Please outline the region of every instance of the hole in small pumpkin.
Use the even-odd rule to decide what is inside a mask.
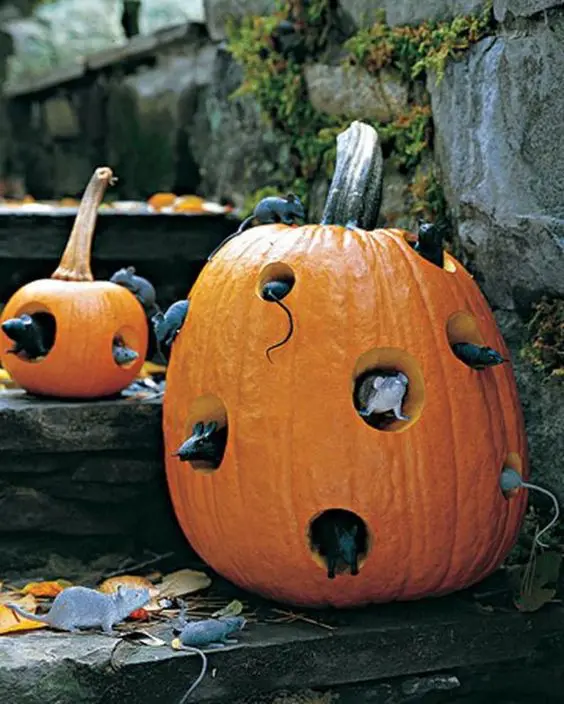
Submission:
[[[123,369],[129,369],[136,363],[139,357],[139,338],[135,329],[129,326],[123,326],[115,333],[112,339],[112,356],[116,365]]]
[[[510,452],[507,456],[503,465],[499,481],[501,491],[505,499],[510,499],[517,495],[519,488],[520,481],[522,480],[522,462],[520,456],[514,452]]]
[[[20,360],[30,363],[40,363],[49,353],[55,343],[57,329],[56,320],[53,314],[43,306],[26,304],[25,308],[20,309],[15,317],[2,322],[2,332],[14,343],[10,348]]]
[[[353,383],[352,394],[354,406],[364,422],[373,428],[385,431],[400,432],[405,430],[418,420],[422,412],[425,398],[425,392],[423,374],[417,361],[406,351],[396,348],[375,348],[365,353],[358,359],[353,372]]]
[[[310,522],[308,532],[309,545],[314,561],[327,572],[327,578],[332,579],[338,574],[348,573],[354,577],[358,573],[365,561],[370,548],[368,531],[365,523],[358,515],[346,509],[335,508],[324,511],[318,515]]]
[[[181,462],[186,462],[194,469],[204,473],[212,473],[219,469],[226,449],[228,434],[228,421],[226,408],[223,402],[215,395],[207,394],[196,399],[189,411],[185,427],[184,439],[181,445],[173,454],[178,457]]]
[[[295,276],[291,267],[284,263],[280,262],[274,262],[264,267],[260,273],[256,290],[257,295],[263,300],[270,301],[274,301],[274,298],[281,300],[291,291],[295,283]]]

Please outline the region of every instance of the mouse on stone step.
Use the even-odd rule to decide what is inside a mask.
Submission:
[[[326,559],[327,567],[327,578],[335,579],[336,569],[340,561],[345,563],[350,569],[350,574],[354,576],[358,575],[358,523],[346,519],[342,517],[330,516],[323,516],[319,519],[320,525],[318,530],[319,540],[319,554]]]
[[[122,621],[133,612],[148,603],[150,599],[149,589],[134,589],[126,588],[120,585],[115,593],[106,594],[93,589],[80,586],[74,586],[65,589],[56,596],[49,612],[42,617],[28,612],[14,604],[8,603],[8,607],[24,618],[44,623],[55,629],[71,632],[77,632],[81,629],[101,628],[103,632],[109,635],[114,635],[113,626]]]
[[[120,366],[122,366],[131,363],[139,357],[138,353],[134,350],[128,347],[120,336],[115,336],[112,345],[112,355],[115,362]]]
[[[184,704],[205,676],[207,669],[207,658],[201,648],[212,649],[223,648],[227,645],[236,645],[238,641],[227,636],[242,630],[246,623],[246,619],[242,616],[230,617],[212,618],[194,621],[184,621],[182,629],[176,632],[177,636],[170,644],[174,649],[188,651],[199,655],[202,660],[202,668],[197,678],[178,704]]]
[[[236,232],[230,235],[217,246],[208,257],[209,262],[215,255],[226,243],[254,225],[259,225],[279,223],[290,225],[296,224],[296,220],[303,220],[305,217],[305,211],[303,205],[298,197],[294,193],[290,193],[284,197],[276,196],[271,196],[263,198],[256,206],[252,214],[243,221]]]
[[[482,370],[488,367],[495,366],[510,360],[503,358],[501,354],[494,349],[487,346],[482,346],[471,343],[456,343],[452,345],[452,349],[457,358],[473,369],[478,370]]]
[[[400,371],[390,374],[383,374],[375,373],[367,375],[360,384],[357,394],[359,406],[359,415],[366,418],[374,414],[382,414],[392,411],[396,419],[407,421],[411,418],[403,414],[402,406],[408,385],[408,377]]]
[[[17,317],[6,320],[1,325],[3,332],[16,343],[8,352],[12,354],[22,355],[29,360],[37,359],[46,355],[48,351],[45,341],[45,333],[40,323],[29,315],[24,313]]]
[[[151,318],[160,312],[160,308],[157,304],[156,299],[156,292],[154,287],[149,280],[136,274],[136,269],[132,266],[128,266],[120,269],[111,276],[109,281],[125,288],[133,294],[141,304],[148,318]]]
[[[203,461],[211,464],[213,468],[219,467],[224,453],[227,440],[227,425],[219,429],[217,421],[212,421],[206,424],[199,422],[194,425],[192,430],[192,434],[178,449],[173,455],[178,457],[180,461]]]

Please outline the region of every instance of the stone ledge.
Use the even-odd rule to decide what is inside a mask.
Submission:
[[[203,261],[222,240],[237,229],[238,221],[221,214],[203,214],[115,213],[102,210],[99,215],[93,250],[93,259],[128,261],[181,260],[190,262]],[[53,213],[27,213],[23,211],[6,211],[0,208],[0,259],[59,259],[64,249],[76,215],[76,208],[63,208]]]
[[[191,700],[202,702],[222,702],[282,689],[330,687],[350,683],[359,683],[466,667],[512,662],[532,656],[546,639],[558,634],[564,626],[564,609],[554,606],[532,615],[500,612],[484,615],[459,596],[408,604],[394,604],[351,612],[334,613],[326,619],[338,626],[332,631],[305,624],[293,625],[248,624],[240,638],[240,645],[209,653],[209,673]],[[110,665],[110,654],[117,641],[101,635],[72,636],[44,631],[0,638],[0,691],[11,693],[5,704],[92,703],[102,701],[106,704],[152,704],[156,701],[178,701],[198,674],[201,659],[163,647],[155,648],[122,644],[114,654],[114,670]],[[151,631],[170,642],[172,635],[167,627],[155,626]]]
[[[4,86],[4,94],[8,99],[32,97],[42,93],[56,91],[63,86],[68,87],[84,78],[89,73],[97,73],[103,70],[116,66],[130,65],[135,66],[169,47],[196,39],[202,34],[202,26],[196,23],[189,22],[159,30],[149,35],[138,35],[132,38],[126,43],[116,48],[112,47],[77,59],[73,65],[62,66],[44,75]]]
[[[48,453],[89,452],[117,450],[124,451],[131,449],[137,451],[145,449],[156,450],[161,444],[161,401],[138,402],[126,399],[87,401],[38,400],[20,390],[0,395],[0,453],[13,452],[27,454],[34,452]]]

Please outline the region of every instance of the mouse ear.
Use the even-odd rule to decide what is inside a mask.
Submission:
[[[129,275],[130,274],[134,275],[136,270],[134,266],[130,266],[126,267],[126,271]]]
[[[377,390],[382,386],[385,381],[385,377],[378,375],[374,377],[372,381],[372,385],[375,390]]]
[[[123,597],[125,593],[125,589],[124,585],[120,584],[121,585],[118,585],[116,592],[118,597],[123,598]]]
[[[288,193],[286,196],[286,200],[289,202],[294,202],[297,200],[297,196],[293,193]]]
[[[194,425],[192,430],[194,435],[200,436],[203,435],[204,431],[204,424],[203,422],[199,422],[195,424]]]
[[[218,425],[216,421],[212,421],[206,425],[204,433],[205,437],[210,437],[217,429],[217,425]]]

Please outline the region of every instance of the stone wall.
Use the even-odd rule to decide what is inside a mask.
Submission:
[[[558,0],[494,0],[496,25],[492,33],[470,47],[455,61],[449,61],[441,83],[431,74],[426,81],[433,112],[435,157],[452,221],[457,254],[474,274],[493,307],[512,350],[527,419],[534,475],[554,487],[564,500],[564,481],[554,459],[564,454],[564,401],[561,377],[538,371],[520,357],[532,304],[542,295],[562,299],[564,292],[564,142],[561,131],[564,98],[559,88],[563,78],[564,1]],[[254,96],[230,97],[242,80],[242,71],[225,48],[227,17],[271,13],[274,1],[205,0],[205,26],[194,24],[183,40],[157,52],[148,61],[127,67],[122,61],[61,88],[13,98],[11,108],[19,152],[13,161],[25,176],[29,190],[40,196],[79,194],[94,163],[109,161],[122,177],[119,194],[125,197],[143,197],[158,189],[194,191],[241,205],[249,194],[263,187],[283,188],[292,180],[294,157],[281,133],[265,122]],[[435,0],[423,3],[416,0],[341,0],[330,48],[305,69],[309,101],[326,113],[387,122],[403,111],[407,90],[393,71],[374,76],[361,69],[345,75],[342,68],[342,41],[360,28],[372,26],[377,11],[384,11],[388,25],[452,19],[462,13],[482,10],[482,0]],[[408,182],[404,174],[387,163],[382,223],[406,225],[413,221],[405,217]],[[312,186],[311,218],[318,214],[327,188],[327,176],[321,173]]]

